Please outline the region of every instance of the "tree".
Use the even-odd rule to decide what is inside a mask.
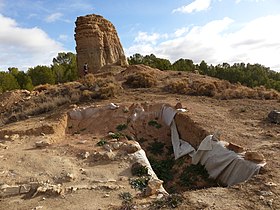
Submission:
[[[1,92],[4,92],[10,90],[19,89],[20,87],[15,77],[11,74],[7,72],[0,72],[0,88]]]
[[[181,59],[183,58],[180,59],[176,61],[172,64],[172,69],[178,71],[194,71],[195,67],[192,60],[188,59]]]
[[[132,56],[131,55],[128,59],[129,64],[132,65],[139,64],[143,64],[149,66],[153,68],[157,68],[161,70],[170,70],[171,68],[171,64],[169,60],[161,58],[158,58],[153,54],[148,55],[144,56],[140,55],[142,54],[137,53]]]
[[[166,70],[171,69],[171,64],[169,60],[161,58],[157,58],[154,54],[152,54],[144,56],[143,60],[143,64],[144,64],[153,68],[157,68],[161,70]]]
[[[208,68],[207,63],[203,60],[202,60],[199,66],[199,69],[202,74],[207,74],[208,72]]]
[[[31,80],[30,76],[28,76],[25,72],[21,71],[19,71],[17,75],[14,77],[16,78],[19,85],[21,89],[32,90],[33,88],[32,80]]]
[[[59,55],[55,58],[53,58],[53,61],[52,70],[55,76],[55,83],[62,83],[75,80],[78,78],[78,74],[76,60],[76,55],[70,52],[64,53],[66,52],[62,52],[57,54]]]
[[[33,85],[36,86],[42,84],[55,84],[55,77],[51,68],[47,66],[41,66],[39,65],[33,68],[30,68],[27,73],[31,78],[32,82]]]
[[[141,54],[137,53],[133,55],[128,58],[128,63],[131,65],[139,64],[143,64],[143,60],[144,58]]]
[[[13,75],[14,76],[15,76],[19,73],[19,69],[15,67],[9,67],[8,69],[9,73]]]
[[[9,74],[13,75],[16,79],[20,89],[32,90],[33,88],[32,81],[30,77],[24,72],[23,71],[19,71],[19,69],[15,67],[10,67],[8,68]]]

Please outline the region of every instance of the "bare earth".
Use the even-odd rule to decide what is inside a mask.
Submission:
[[[116,97],[111,99],[88,102],[79,106],[105,107],[112,102],[121,106],[116,110],[110,110],[100,117],[93,121],[88,121],[78,125],[73,121],[67,121],[66,112],[74,108],[67,105],[50,112],[17,122],[1,126],[0,131],[0,192],[4,185],[14,186],[27,184],[33,182],[47,183],[56,185],[61,184],[64,193],[32,192],[0,197],[0,209],[94,209],[122,209],[122,200],[119,195],[123,192],[129,192],[134,197],[135,209],[148,209],[151,202],[157,199],[156,195],[145,197],[141,196],[139,191],[131,188],[128,179],[132,177],[130,152],[126,150],[114,149],[112,154],[96,144],[107,135],[109,131],[116,131],[116,125],[126,122],[128,114],[118,111],[137,103],[156,104],[166,103],[174,106],[177,102],[181,102],[184,108],[188,110],[186,114],[210,134],[218,130],[222,132],[221,140],[238,144],[247,149],[261,152],[265,157],[267,164],[260,173],[246,182],[230,187],[214,187],[205,189],[191,190],[180,192],[184,198],[183,203],[176,209],[226,209],[230,210],[239,209],[280,209],[280,125],[270,123],[267,119],[268,113],[272,110],[280,108],[280,100],[231,99],[227,101],[204,96],[193,96],[167,93],[155,88],[143,88],[139,89],[126,89]],[[42,147],[35,147],[35,143],[42,140],[50,142],[50,146]],[[128,145],[130,144],[128,140],[118,140]],[[168,127],[161,130],[167,132]]]

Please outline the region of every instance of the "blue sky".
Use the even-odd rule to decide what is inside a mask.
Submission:
[[[9,67],[17,67],[22,70],[26,70],[37,65],[49,65],[58,52],[75,52],[75,44],[74,35],[75,21],[77,17],[89,14],[99,14],[112,22],[116,28],[127,57],[139,52],[144,55],[152,53],[159,57],[166,58],[173,62],[181,58],[192,59],[195,63],[199,63],[203,60],[212,65],[225,62],[232,64],[236,62],[253,63],[260,63],[274,70],[280,71],[280,0],[155,0],[151,1],[145,0],[138,1],[126,0],[20,0],[13,1],[9,0],[0,0],[0,70],[5,70]]]

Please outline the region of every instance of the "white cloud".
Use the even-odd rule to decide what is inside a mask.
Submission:
[[[134,40],[134,45],[125,49],[124,49],[127,55],[131,55],[137,52],[138,53],[145,55],[154,53],[154,48],[159,41],[161,40],[168,39],[168,34],[151,33],[139,31],[137,35]]]
[[[42,30],[38,28],[23,28],[18,25],[15,20],[4,16],[0,14],[0,69],[5,70],[9,67],[15,66],[21,69],[21,70],[25,70],[29,67],[40,65],[49,65],[54,57],[61,51],[65,51],[61,45],[61,44],[53,40]]]
[[[63,14],[58,12],[56,13],[51,14],[45,18],[45,21],[49,23],[54,22],[58,20],[60,20],[63,15]]]
[[[206,10],[210,7],[211,1],[212,0],[196,0],[191,3],[187,5],[183,6],[173,10],[172,12],[175,13],[175,12],[188,13],[197,12],[201,11]]]
[[[59,40],[64,41],[68,41],[69,40],[69,36],[65,34],[60,34],[59,36]]]
[[[126,52],[130,55],[137,53],[145,54],[144,52],[148,51],[148,54],[152,53],[159,57],[170,59],[173,62],[181,58],[187,58],[191,59],[196,63],[200,63],[203,59],[209,64],[214,64],[214,65],[225,62],[232,64],[236,62],[252,63],[258,63],[272,68],[271,69],[280,71],[280,62],[279,58],[280,52],[280,28],[278,27],[280,20],[280,15],[271,16],[261,17],[243,24],[242,27],[235,31],[229,30],[235,24],[241,25],[228,17],[218,20],[213,21],[201,26],[193,26],[185,33],[178,37],[170,36],[168,37],[174,37],[168,40],[162,41],[155,45],[143,46],[138,45],[129,47]]]
[[[188,33],[189,28],[185,27],[177,29],[174,33],[175,37],[179,37],[186,33],[187,31]]]
[[[160,34],[156,33],[153,33],[149,35],[147,32],[142,32],[140,31],[134,40],[137,43],[144,43],[149,42],[153,44],[155,44],[158,39],[160,38]]]
[[[140,53],[142,55],[148,55],[154,53],[152,54],[156,53],[154,51],[154,46],[152,44],[146,43],[144,44],[138,44],[131,46],[127,48],[124,48],[125,54],[128,56],[132,55],[136,53]]]

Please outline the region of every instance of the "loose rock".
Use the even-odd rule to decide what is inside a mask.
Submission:
[[[51,143],[49,141],[45,140],[40,140],[42,141],[38,141],[35,143],[35,147],[38,148],[44,148],[51,145]]]

